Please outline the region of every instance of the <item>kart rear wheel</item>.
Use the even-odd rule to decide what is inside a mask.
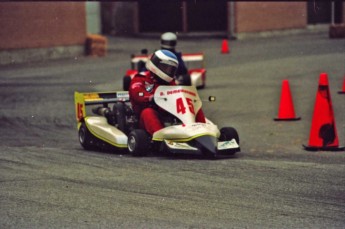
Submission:
[[[129,153],[133,156],[143,156],[147,155],[148,151],[150,147],[150,137],[146,131],[141,129],[136,129],[132,131],[131,131],[128,136],[128,149]]]
[[[83,148],[87,150],[91,150],[95,147],[93,143],[93,137],[89,130],[87,128],[85,123],[82,123],[79,129],[78,133],[79,137],[79,141]]]
[[[229,141],[233,139],[235,139],[238,145],[240,142],[238,133],[235,128],[231,127],[224,127],[220,129],[220,134],[221,132],[219,140],[222,141]]]
[[[130,86],[131,81],[131,77],[126,75],[123,77],[123,89],[124,91],[128,91]]]

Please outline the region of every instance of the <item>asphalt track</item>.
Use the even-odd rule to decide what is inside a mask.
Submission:
[[[4,66],[0,67],[0,102],[0,228],[345,228],[345,152],[310,152],[303,149],[302,144],[308,144],[309,133],[320,72],[328,72],[339,143],[345,145],[345,96],[336,93],[341,88],[345,71],[345,43],[343,39],[330,40],[325,33],[309,33],[281,37],[259,38],[229,42],[230,54],[220,54],[221,39],[212,38],[206,39],[186,38],[179,42],[180,50],[193,52],[202,51],[206,54],[207,77],[207,87],[199,92],[201,97],[216,96],[216,103],[204,103],[204,110],[207,116],[221,127],[234,126],[240,134],[242,152],[231,158],[215,160],[207,160],[197,157],[169,157],[156,155],[140,158],[134,158],[124,153],[85,151],[78,144],[73,99],[73,91],[105,91],[121,89],[122,77],[129,66],[129,55],[143,48],[154,49],[158,47],[158,39],[144,38],[110,38],[107,58],[81,57],[62,60]],[[295,122],[274,122],[278,109],[282,79],[289,79],[296,115],[303,118]]]

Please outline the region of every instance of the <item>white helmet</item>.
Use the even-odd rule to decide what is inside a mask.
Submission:
[[[175,33],[169,32],[167,32],[161,35],[161,46],[162,48],[171,49],[175,49],[175,47],[177,43],[177,37]]]
[[[178,67],[178,62],[177,58],[175,54],[167,50],[158,50],[152,55],[150,59],[146,64],[146,68],[157,76],[166,83],[170,83],[174,78],[176,71]]]

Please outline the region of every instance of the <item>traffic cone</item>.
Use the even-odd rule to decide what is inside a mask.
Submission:
[[[316,151],[316,150],[331,151],[341,151],[345,149],[345,147],[339,147],[339,143],[334,116],[332,105],[331,98],[328,81],[328,76],[325,72],[320,74],[318,90],[316,96],[316,100],[314,108],[314,111],[310,133],[309,143],[308,147],[304,145],[305,150]]]
[[[342,91],[338,91],[339,94],[345,94],[345,76],[344,74],[344,79],[343,84]]]
[[[225,38],[222,42],[221,53],[224,54],[230,53],[229,46],[228,47],[228,42]]]
[[[273,119],[276,121],[294,121],[302,119],[300,117],[296,117],[295,114],[291,93],[288,80],[283,80],[282,83],[282,88],[280,100],[280,104],[278,112],[278,117]]]

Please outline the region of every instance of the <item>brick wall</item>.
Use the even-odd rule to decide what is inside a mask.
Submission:
[[[86,23],[85,2],[48,2],[5,2],[0,4],[0,50],[31,48],[41,48],[59,46],[78,45],[82,45],[85,43],[86,35]]]
[[[235,14],[236,26],[235,31],[238,33],[254,32],[258,32],[274,30],[288,29],[305,28],[307,24],[307,7],[306,2],[289,2],[285,1],[283,2],[236,2],[235,7],[236,16]]]

